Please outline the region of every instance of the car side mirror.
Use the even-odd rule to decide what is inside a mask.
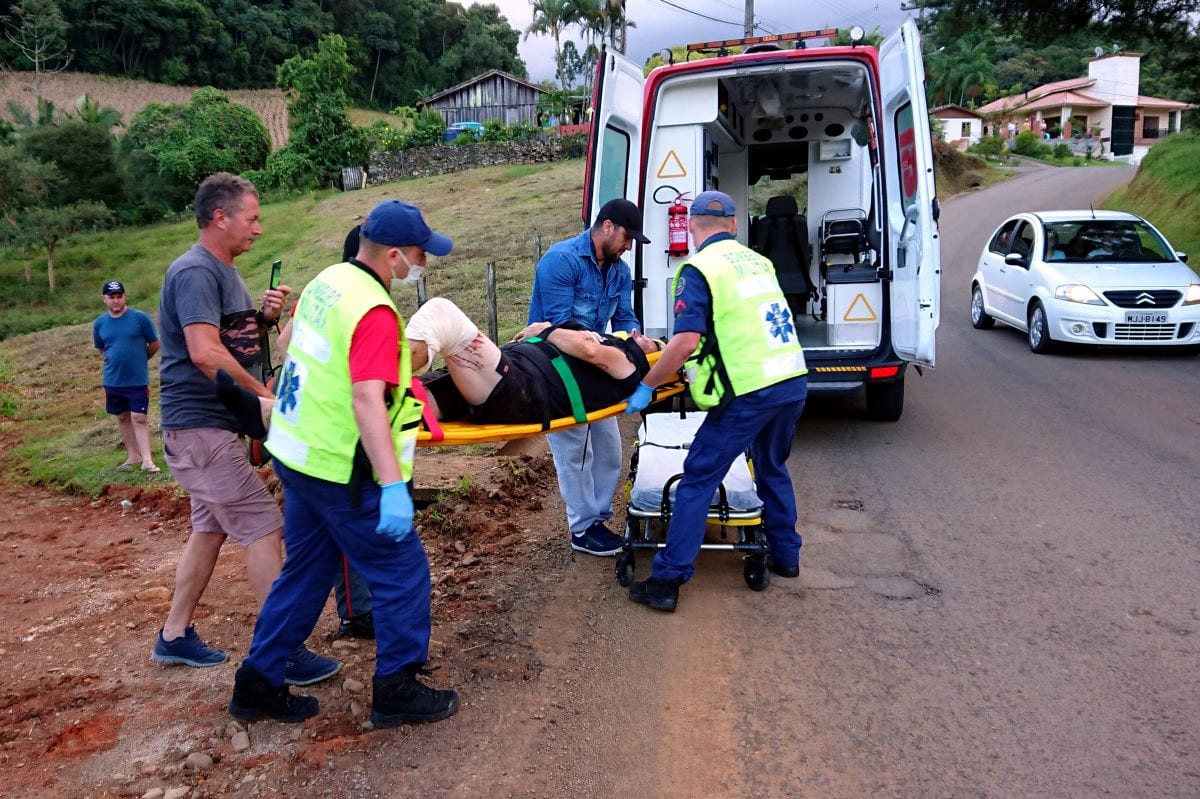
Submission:
[[[1024,268],[1028,268],[1029,262],[1027,258],[1019,253],[1011,252],[1006,255],[1004,260],[1007,265],[1018,266]]]
[[[1186,263],[1188,262],[1188,257],[1187,253],[1176,251],[1175,255],[1181,262]]]

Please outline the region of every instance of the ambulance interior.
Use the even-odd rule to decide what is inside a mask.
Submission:
[[[808,350],[871,350],[880,344],[884,299],[881,279],[880,180],[868,143],[873,142],[871,85],[866,67],[859,61],[796,59],[789,62],[727,68],[720,72],[685,73],[664,82],[657,98],[647,163],[649,208],[661,215],[676,189],[692,193],[716,188],[732,196],[739,210],[737,239],[771,259],[791,309],[800,342]],[[668,280],[680,261],[655,248],[653,259],[663,261],[663,279]]]

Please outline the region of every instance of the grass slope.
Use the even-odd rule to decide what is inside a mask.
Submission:
[[[1145,217],[1166,236],[1175,249],[1190,254],[1193,271],[1200,265],[1200,132],[1192,131],[1176,135],[1156,144],[1142,161],[1135,179],[1126,187],[1117,191],[1106,200],[1104,207],[1132,212]]]
[[[52,321],[51,329],[15,336],[0,342],[0,467],[11,477],[95,495],[109,482],[171,483],[165,469],[158,477],[115,471],[124,456],[115,424],[103,411],[100,358],[91,345],[90,322],[104,310],[98,290],[106,279],[123,279],[133,305],[154,314],[163,273],[171,261],[196,240],[194,221],[84,236],[62,249],[59,258],[64,287],[52,297],[0,304],[0,323]],[[433,227],[455,239],[455,250],[445,258],[432,258],[426,274],[430,296],[448,295],[482,325],[486,325],[486,263],[496,261],[500,336],[507,339],[524,325],[536,256],[536,236],[542,236],[543,248],[580,230],[583,162],[578,160],[547,165],[490,167],[437,177],[407,180],[358,192],[313,194],[263,206],[264,235],[237,262],[253,296],[265,289],[272,259],[283,259],[285,284],[299,290],[321,269],[339,259],[345,234],[380,200],[397,197],[420,205]],[[0,263],[0,279],[11,288],[24,285],[20,262],[10,257]],[[158,429],[157,368],[152,368],[151,427]],[[415,294],[409,289],[398,302],[403,314],[416,309]],[[160,436],[153,435],[157,451],[161,446]]]

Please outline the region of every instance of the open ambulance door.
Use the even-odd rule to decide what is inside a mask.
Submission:
[[[940,241],[937,229],[932,147],[924,85],[924,74],[919,33],[911,19],[880,46],[880,71],[883,111],[880,127],[888,154],[886,160],[887,218],[891,279],[890,287],[892,347],[902,359],[932,367],[935,361],[935,333],[940,317]]]
[[[623,197],[635,203],[640,203],[639,188],[642,154],[642,121],[644,78],[641,66],[604,46],[598,60],[593,101],[593,122],[590,133],[583,216],[584,226],[590,226],[600,207],[611,199]]]

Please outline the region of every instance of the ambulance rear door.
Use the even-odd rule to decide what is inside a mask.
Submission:
[[[892,346],[901,359],[933,367],[935,360],[935,335],[940,313],[940,243],[935,216],[936,208],[932,154],[920,38],[915,24],[909,20],[894,34],[885,39],[880,48],[880,84],[882,88],[883,117],[880,126],[886,149],[883,171],[887,192],[887,210]]]
[[[583,214],[585,225],[590,225],[599,209],[607,200],[622,197],[640,205],[640,179],[642,154],[643,94],[645,80],[641,66],[604,46],[598,62],[593,103],[594,112],[589,145],[589,158]]]

